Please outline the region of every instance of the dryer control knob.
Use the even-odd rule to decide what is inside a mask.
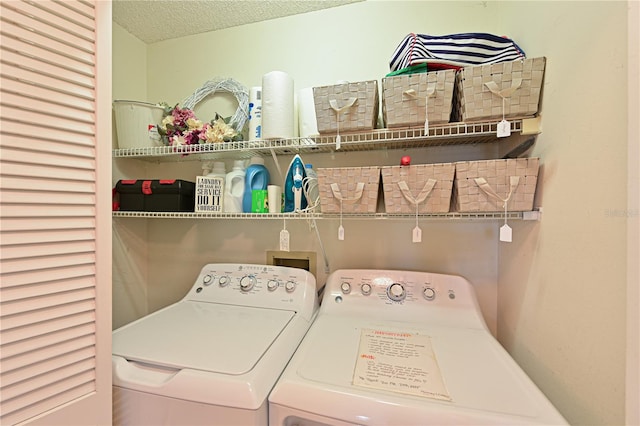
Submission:
[[[401,301],[406,297],[406,293],[404,287],[399,283],[392,283],[387,289],[387,294],[390,299],[396,301]]]
[[[431,301],[435,299],[436,295],[436,293],[434,289],[430,287],[426,287],[423,291],[423,295],[425,299]]]
[[[208,274],[203,277],[203,284],[206,286],[210,285],[212,283],[213,279],[212,275]]]
[[[296,287],[296,283],[293,281],[289,281],[285,283],[285,290],[290,293],[294,291]]]
[[[363,295],[370,295],[372,289],[370,284],[366,283],[363,283],[361,287],[361,291]]]
[[[252,275],[248,275],[241,278],[240,283],[240,287],[241,291],[247,292],[253,288],[256,282],[256,278]]]
[[[278,285],[278,281],[273,279],[271,280],[269,280],[267,284],[267,288],[269,291],[273,291],[277,289]]]
[[[340,287],[343,294],[349,294],[351,290],[351,285],[347,282],[343,282]]]
[[[218,283],[220,287],[226,287],[230,282],[230,278],[227,276],[222,275],[218,280]]]

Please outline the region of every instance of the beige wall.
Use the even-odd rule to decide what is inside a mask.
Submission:
[[[388,70],[388,59],[398,43],[409,31],[436,34],[477,31],[505,34],[515,39],[530,57],[547,56],[542,132],[533,151],[542,158],[541,185],[536,202],[545,208],[541,222],[513,222],[514,243],[497,243],[498,223],[423,222],[423,244],[410,243],[411,221],[345,221],[346,241],[336,241],[337,223],[328,219],[317,222],[332,270],[344,267],[415,269],[464,275],[475,284],[486,320],[505,346],[572,424],[622,424],[624,420],[625,350],[626,222],[615,216],[615,210],[626,208],[626,57],[626,2],[429,2],[369,1],[342,7],[158,43],[146,46],[146,76],[135,76],[135,85],[146,84],[146,91],[125,96],[133,74],[115,72],[131,66],[126,56],[142,54],[137,45],[114,24],[114,98],[144,96],[150,101],[180,102],[207,80],[216,77],[233,77],[247,86],[260,85],[262,74],[279,68],[293,76],[297,89],[345,80],[380,79]],[[121,304],[120,324],[180,298],[192,283],[200,267],[209,261],[264,262],[266,250],[277,249],[280,221],[195,221],[120,219],[114,221],[114,269],[126,265],[114,273],[114,308]],[[121,176],[155,178],[168,176],[193,180],[199,169],[198,162],[150,164],[134,160],[118,160],[115,167]],[[398,152],[316,155],[308,159],[317,167],[332,165],[397,164],[400,153]],[[446,147],[411,152],[415,163],[480,158],[492,155],[483,148]],[[292,250],[318,251],[319,282],[326,278],[315,233],[305,221],[288,221]],[[214,110],[228,115],[236,108],[231,100],[218,97],[195,109],[201,118],[211,118]],[[281,157],[279,163],[285,169],[291,158]],[[267,165],[274,175],[274,162],[267,158]],[[120,279],[121,290],[117,295],[115,279]]]
[[[147,234],[147,224],[145,220],[138,220],[131,222],[114,219],[112,248],[113,254],[113,289],[112,302],[113,312],[112,321],[115,329],[148,313],[147,288],[148,253]],[[114,23],[113,28],[113,88],[113,100],[132,100],[147,101],[147,45]],[[120,179],[134,175],[145,168],[146,164],[137,160],[121,161],[114,161],[112,162],[113,170],[113,186]],[[117,133],[114,126],[113,133],[114,146],[117,146]]]

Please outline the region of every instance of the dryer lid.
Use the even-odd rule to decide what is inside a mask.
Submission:
[[[147,316],[113,332],[112,353],[128,360],[179,369],[185,368],[232,375],[241,375],[250,372],[296,314],[290,311],[187,301],[182,301]]]

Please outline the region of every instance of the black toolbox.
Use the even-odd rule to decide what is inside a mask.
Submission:
[[[116,185],[116,192],[119,198],[119,210],[124,211],[171,212],[194,212],[194,205],[195,183],[187,181],[175,180],[119,180]]]

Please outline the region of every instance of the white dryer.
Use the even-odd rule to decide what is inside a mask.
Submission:
[[[194,285],[182,300],[114,331],[112,356],[113,396],[113,420],[116,425],[264,425],[268,424],[268,407],[267,396],[311,324],[318,309],[315,280],[312,274],[302,269],[248,264],[209,264],[203,267]]]
[[[382,270],[338,270],[329,276],[318,316],[269,397],[271,426],[421,425],[566,425],[565,420],[543,394],[489,332],[483,319],[470,283],[461,277],[431,273]]]

